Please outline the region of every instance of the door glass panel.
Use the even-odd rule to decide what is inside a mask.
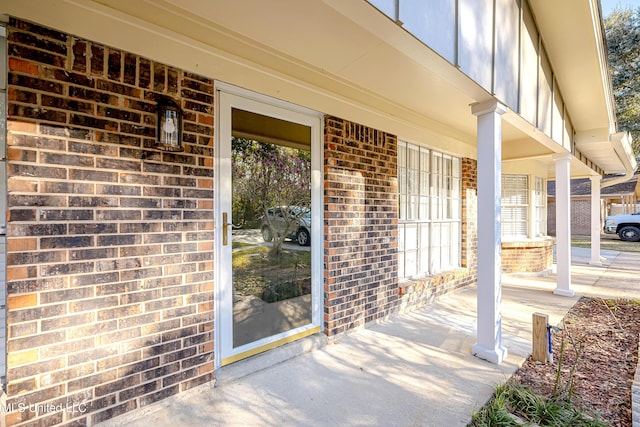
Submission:
[[[232,268],[233,316],[233,347],[235,348],[312,323],[311,249],[311,158],[310,149],[311,129],[306,126],[232,108],[233,125],[232,150]]]

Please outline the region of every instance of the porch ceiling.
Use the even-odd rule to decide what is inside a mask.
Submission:
[[[599,0],[564,0],[560,2],[530,1],[530,5],[543,38],[544,44],[549,56],[566,105],[571,114],[571,119],[576,132],[576,148],[608,174],[625,174],[629,168],[635,168],[634,156],[627,148],[610,140],[610,135],[617,132],[617,126],[608,66],[607,48],[603,37],[597,36],[603,33]]]
[[[105,6],[223,51],[227,54],[256,64],[261,68],[277,71],[284,78],[310,85],[335,98],[344,98],[350,105],[341,111],[326,107],[321,100],[313,96],[300,99],[268,82],[260,87],[254,87],[236,72],[225,73],[223,68],[216,70],[215,78],[332,114],[338,114],[374,127],[379,127],[375,117],[359,113],[355,110],[375,110],[397,121],[419,128],[446,130],[456,138],[466,141],[471,147],[475,146],[475,117],[471,115],[469,104],[491,98],[488,94],[447,62],[399,27],[389,24],[389,19],[364,1],[350,2],[272,0],[268,2],[257,2],[253,0],[216,0],[203,2],[199,0],[165,0],[137,2],[126,0],[95,0]],[[352,18],[358,16],[357,26]]]
[[[615,115],[611,95],[606,47],[603,43],[603,39],[596,36],[602,33],[598,0],[564,0],[560,2],[530,1],[530,5],[543,38],[544,45],[548,53],[565,102],[569,110],[575,129],[579,132],[604,129],[609,133],[615,133]]]
[[[476,119],[471,113],[470,104],[492,99],[491,95],[449,63],[364,1],[324,0],[320,1],[190,0],[49,0],[4,0],[0,12],[32,20],[93,40],[117,47],[197,73],[397,134],[404,138],[424,141],[439,149],[456,152],[471,157],[476,157]],[[598,72],[594,41],[583,42],[593,29],[584,24],[592,19],[590,6],[595,0],[566,0],[560,5],[545,6],[547,2],[534,2],[533,10],[543,34],[576,130],[588,132],[595,127],[609,127],[604,84]],[[563,149],[531,137],[533,127],[519,127],[505,121],[503,132],[505,158],[544,156]],[[603,155],[602,163],[613,159],[610,152]],[[584,88],[599,88],[585,93]]]

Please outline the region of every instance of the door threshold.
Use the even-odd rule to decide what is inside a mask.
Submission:
[[[225,384],[278,364],[301,355],[324,347],[328,341],[328,337],[322,333],[317,333],[297,340],[233,363],[226,365],[215,370],[215,385],[217,386]]]

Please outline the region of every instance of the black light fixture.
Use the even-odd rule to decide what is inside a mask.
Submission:
[[[176,102],[169,98],[163,97],[159,99],[157,106],[157,139],[155,147],[164,151],[183,151],[182,138],[182,111]]]

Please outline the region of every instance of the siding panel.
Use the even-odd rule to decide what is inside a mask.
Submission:
[[[488,91],[492,92],[493,43],[494,20],[493,15],[493,1],[478,2],[477,0],[459,0],[458,7],[459,20],[458,33],[458,64],[462,71]]]

